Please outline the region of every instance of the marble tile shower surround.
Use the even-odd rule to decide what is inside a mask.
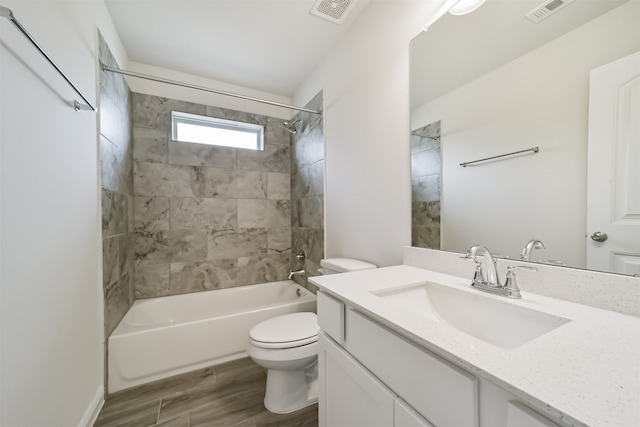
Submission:
[[[517,278],[520,289],[524,291],[616,312],[633,316],[640,317],[640,278],[572,268],[549,266],[541,264],[532,264],[539,270],[535,271],[517,270]],[[469,260],[459,258],[463,255],[458,253],[411,247],[404,247],[403,252],[403,264],[461,277],[467,277],[471,280],[474,273],[474,264]],[[498,268],[501,279],[505,277],[507,265],[524,265],[531,266],[531,263],[524,263],[513,260],[497,259]]]
[[[412,246],[440,249],[441,181],[440,128],[440,120],[413,131],[411,135],[411,177],[412,199]]]
[[[324,257],[324,140],[322,115],[302,112],[295,115],[294,120],[302,119],[302,124],[298,125],[298,133],[292,135],[291,196],[292,216],[291,220],[292,234],[292,257],[291,264],[293,268],[297,268],[297,261],[294,256],[304,250],[308,256],[305,263],[306,278],[295,275],[294,280],[301,285],[309,288],[312,292],[316,292],[315,286],[307,282],[306,277],[315,276],[319,274],[320,262]],[[323,93],[319,92],[305,107],[307,108],[322,111],[323,107]]]
[[[133,151],[131,121],[131,93],[123,76],[100,71],[99,117],[100,121],[100,154],[103,260],[103,283],[105,331],[106,336],[110,335],[131,305],[134,299],[134,261],[133,196]],[[114,67],[118,66],[102,36],[98,34],[100,62]]]
[[[286,279],[289,270],[291,253],[291,167],[290,136],[280,119],[142,94],[133,93],[134,196],[133,205],[135,233],[135,293],[137,298],[147,298],[268,282]],[[171,110],[265,125],[266,131],[264,152],[171,141]]]

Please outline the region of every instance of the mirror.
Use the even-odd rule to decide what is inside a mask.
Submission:
[[[411,83],[412,245],[464,253],[472,244],[483,244],[498,256],[518,259],[527,242],[538,238],[545,246],[534,245],[530,252],[530,261],[630,274],[640,273],[640,238],[631,252],[629,264],[621,271],[587,263],[587,249],[604,245],[591,239],[591,233],[604,230],[587,230],[587,181],[592,185],[594,178],[588,178],[589,89],[590,71],[640,50],[640,13],[638,0],[570,0],[536,24],[524,16],[544,2],[537,0],[488,0],[485,4],[471,14],[461,16],[445,15],[411,42]],[[460,164],[538,147],[538,149],[463,166]],[[640,223],[639,208],[635,213],[635,222]],[[632,144],[640,144],[636,136]],[[640,205],[638,194],[635,207]]]

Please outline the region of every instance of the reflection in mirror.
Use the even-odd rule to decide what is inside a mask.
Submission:
[[[440,249],[440,231],[441,197],[440,184],[441,170],[440,133],[440,122],[438,121],[412,131],[411,136],[411,172],[412,206],[412,246],[436,249]]]
[[[589,145],[604,139],[593,135],[598,132],[588,115],[599,109],[590,104],[591,70],[599,69],[640,51],[640,0],[576,0],[535,24],[524,16],[541,4],[540,0],[488,0],[485,4],[471,14],[462,16],[445,15],[411,42],[411,79],[412,245],[464,253],[473,244],[485,245],[500,256],[519,259],[529,241],[538,240],[544,244],[533,246],[527,254],[531,261],[629,274],[640,274],[640,175],[632,165],[640,164],[640,126],[637,113],[640,101],[640,60],[630,62],[636,77],[628,79],[626,92],[615,95],[625,100],[626,108],[607,135],[608,157],[599,154]],[[613,222],[597,223],[587,219],[594,205],[604,205],[621,196],[623,208]],[[625,224],[626,246],[616,249],[617,237],[600,242],[591,237],[596,231],[611,234],[616,222]],[[528,149],[539,146],[539,153],[528,152],[460,167],[461,163]],[[441,169],[433,170],[434,161],[426,158],[429,151],[440,155]],[[608,188],[608,197],[588,195],[593,187]],[[602,175],[602,163],[613,165],[613,177]],[[592,252],[604,253],[605,263],[593,262]],[[437,125],[440,139],[429,141],[430,132]]]

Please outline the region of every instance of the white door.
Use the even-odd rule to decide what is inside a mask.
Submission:
[[[587,268],[595,270],[608,271],[625,274],[640,274],[640,52],[592,70],[590,78],[589,111],[587,204]]]

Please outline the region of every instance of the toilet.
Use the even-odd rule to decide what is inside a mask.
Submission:
[[[270,412],[282,414],[296,411],[317,402],[318,398],[318,378],[317,365],[318,345],[317,340],[319,328],[316,314],[311,312],[300,312],[273,317],[256,325],[250,330],[247,353],[255,363],[267,369],[267,381],[264,405]],[[322,275],[372,269],[377,267],[373,264],[347,258],[334,258],[321,261]]]
[[[321,260],[320,264],[322,268],[320,272],[324,275],[340,273],[374,269],[378,267],[373,264],[358,260],[347,258],[331,258]]]

